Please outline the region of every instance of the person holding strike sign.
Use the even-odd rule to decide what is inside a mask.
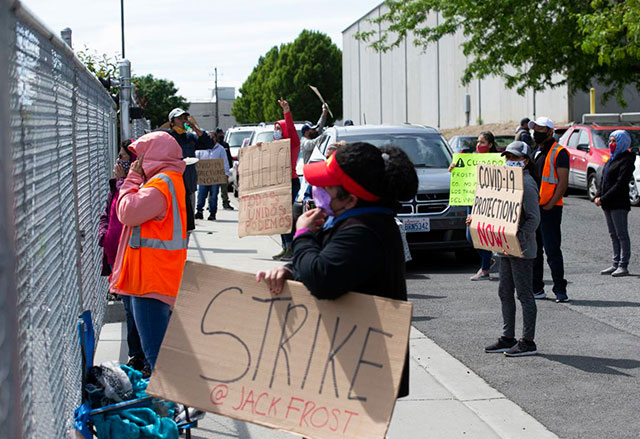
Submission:
[[[534,263],[537,252],[536,233],[540,220],[538,180],[535,167],[529,156],[529,146],[521,141],[515,141],[510,144],[502,154],[506,159],[506,166],[514,166],[523,168],[523,192],[522,207],[517,236],[522,252],[522,257],[509,256],[506,252],[501,257],[499,276],[499,294],[503,319],[503,335],[494,343],[485,348],[486,353],[503,353],[507,356],[512,357],[534,355],[538,352],[534,340],[537,309],[534,297],[532,280]],[[518,341],[515,337],[515,330],[516,308],[514,291],[521,304],[523,316],[523,337]]]
[[[418,181],[414,166],[404,151],[391,145],[379,148],[367,143],[353,143],[340,148],[326,161],[307,164],[303,169],[305,180],[313,186],[312,192],[316,208],[303,213],[297,221],[297,230],[293,243],[293,262],[288,265],[256,273],[257,281],[265,280],[273,294],[281,294],[286,279],[294,279],[303,283],[313,296],[319,299],[336,299],[349,291],[406,301],[405,260],[402,239],[394,218],[400,206],[399,200],[411,199],[417,193]],[[397,397],[408,396],[409,390],[408,351]]]

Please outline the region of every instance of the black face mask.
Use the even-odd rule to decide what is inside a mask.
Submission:
[[[315,131],[313,131],[309,134],[309,138],[312,139],[314,139],[318,137],[319,135],[319,133]]]
[[[547,138],[547,133],[545,132],[534,131],[533,136],[534,140],[536,144],[542,144]]]

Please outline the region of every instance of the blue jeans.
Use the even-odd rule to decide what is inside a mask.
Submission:
[[[210,214],[216,214],[217,210],[217,201],[218,193],[220,189],[220,185],[213,185],[205,186],[201,185],[198,186],[197,207],[197,212],[201,213],[204,209],[205,202],[208,194],[208,198],[209,206],[208,206]]]
[[[603,210],[605,215],[606,221],[611,239],[613,248],[613,254],[612,265],[615,267],[628,268],[631,251],[630,239],[628,229],[628,219],[629,211],[622,209],[615,209],[611,210]]]
[[[139,358],[144,360],[145,358],[140,339],[135,322],[131,305],[131,296],[125,295],[121,296],[125,311],[127,331],[128,357],[133,358]]]
[[[540,225],[536,233],[537,243],[537,256],[534,264],[533,277],[533,287],[534,295],[544,290],[543,276],[544,270],[544,253],[547,257],[547,262],[550,268],[553,282],[553,287],[552,291],[557,295],[566,295],[567,280],[564,277],[564,265],[563,256],[561,248],[561,234],[562,206],[555,206],[550,210],[540,209],[541,217]]]
[[[142,346],[147,362],[153,370],[168,324],[170,316],[170,306],[159,300],[136,296],[131,296],[131,305]]]
[[[293,223],[291,232],[287,234],[282,234],[281,237],[282,245],[283,249],[291,249],[292,247],[293,237],[295,233],[295,223]],[[292,178],[291,182],[292,188],[292,203],[294,203],[297,195],[300,189],[300,182],[298,178]]]
[[[481,259],[481,270],[485,271],[489,271],[491,267],[491,263],[493,255],[493,252],[488,250],[476,249],[476,250],[479,255]],[[467,226],[466,231],[466,238],[468,242],[472,243],[472,239],[471,237],[470,230]]]

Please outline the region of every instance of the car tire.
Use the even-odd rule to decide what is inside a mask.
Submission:
[[[591,172],[588,174],[587,181],[587,193],[590,201],[594,201],[596,197],[597,191],[597,187],[596,176],[595,172]]]
[[[634,180],[633,179],[630,183],[630,193],[629,191],[630,204],[633,206],[639,206],[640,204],[640,194],[638,190],[638,186]]]

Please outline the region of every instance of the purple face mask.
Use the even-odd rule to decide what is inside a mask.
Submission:
[[[320,187],[312,186],[312,197],[315,203],[317,208],[319,208],[328,216],[335,216],[335,215],[330,205],[332,198],[331,196],[324,188]]]

